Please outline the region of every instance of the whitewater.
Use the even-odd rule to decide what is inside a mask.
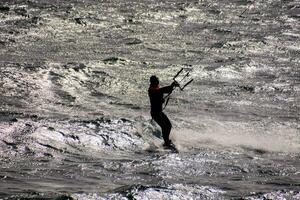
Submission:
[[[195,199],[300,199],[300,4],[298,0],[149,0],[132,0],[128,1],[112,0],[1,0],[0,7],[0,199]],[[172,123],[171,138],[180,152],[174,153],[163,149],[160,127],[151,119],[148,92],[150,75],[158,76],[163,87],[170,84],[174,75],[182,68],[193,82],[182,91],[175,89],[165,110]]]

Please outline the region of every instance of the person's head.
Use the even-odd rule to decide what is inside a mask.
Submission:
[[[157,77],[154,75],[150,77],[150,85],[153,86],[159,85],[159,81],[158,77]]]

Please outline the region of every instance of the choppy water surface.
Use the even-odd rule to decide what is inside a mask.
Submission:
[[[74,0],[70,1],[22,0],[2,0],[0,6],[0,169],[0,198],[7,199],[217,199],[300,199],[300,122],[299,118],[300,104],[300,5],[298,0],[212,1],[188,1],[176,0],[110,1]],[[159,75],[162,86],[170,83],[174,74],[183,67],[195,81],[182,92],[175,90],[166,111],[173,124],[172,138],[181,153],[175,154],[163,150],[159,129],[149,116],[149,103],[147,95],[148,79],[153,74]]]

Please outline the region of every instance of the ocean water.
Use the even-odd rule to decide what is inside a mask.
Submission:
[[[191,199],[300,199],[300,2],[296,0],[164,0],[136,0],[132,1],[108,0],[0,0],[0,199]],[[173,77],[182,67],[184,71],[180,78],[189,71],[189,76],[185,80],[195,80],[183,90],[175,90],[165,111],[173,125],[171,138],[179,150],[178,154],[163,150],[160,128],[151,120],[147,93],[150,75],[159,76],[162,86],[170,84]]]

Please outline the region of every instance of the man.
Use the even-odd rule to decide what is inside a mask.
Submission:
[[[164,87],[160,88],[159,85],[159,79],[155,76],[151,76],[150,79],[150,86],[148,90],[148,94],[150,99],[151,109],[151,113],[152,119],[154,119],[162,129],[162,133],[164,141],[164,146],[167,147],[171,147],[172,143],[169,137],[172,126],[170,121],[166,115],[163,112],[164,94],[169,94],[173,91],[174,87],[179,86],[179,85],[175,80],[171,85]]]

